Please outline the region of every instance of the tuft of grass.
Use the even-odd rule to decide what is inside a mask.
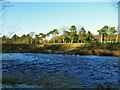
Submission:
[[[17,78],[8,76],[4,76],[2,79],[2,84],[12,85],[19,84],[19,82]]]

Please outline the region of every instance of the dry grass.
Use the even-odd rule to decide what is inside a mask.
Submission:
[[[107,56],[105,55],[110,56],[120,56],[120,43],[118,44],[113,44],[113,43],[111,44],[107,43],[109,44],[105,43],[107,44],[95,43],[96,44],[88,43],[72,43],[74,44],[69,43],[61,44],[56,43],[54,44],[50,44],[42,46],[38,45],[26,45],[28,44],[22,45],[24,44],[20,45],[16,44],[7,45],[3,45],[3,49],[2,47],[3,52],[24,52],[39,53],[49,53],[53,54],[51,53],[66,54],[72,54],[87,55],[100,55]]]

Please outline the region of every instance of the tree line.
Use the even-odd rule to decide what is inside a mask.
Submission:
[[[58,29],[54,29],[45,34],[43,33],[35,34],[35,32],[31,32],[28,34],[24,34],[21,36],[20,37],[17,35],[16,34],[11,37],[8,37],[4,35],[2,37],[2,43],[5,44],[40,44],[57,43],[116,43],[120,41],[118,41],[119,35],[117,32],[117,29],[114,27],[107,26],[107,25],[103,27],[99,30],[97,31],[98,33],[98,35],[95,35],[90,32],[91,31],[86,31],[84,27],[77,27],[74,25],[73,25],[68,28],[69,27],[64,27],[59,30]]]

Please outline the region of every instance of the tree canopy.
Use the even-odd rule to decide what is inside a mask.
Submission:
[[[35,32],[31,32],[28,34],[24,34],[20,37],[17,35],[16,34],[11,37],[11,38],[4,35],[3,35],[2,39],[4,44],[5,43],[22,44],[37,44],[54,43],[98,43],[96,42],[105,43],[114,43],[119,42],[115,39],[117,39],[119,35],[117,35],[117,29],[115,27],[111,27],[106,25],[102,27],[102,28],[98,30],[98,35],[95,35],[90,32],[92,31],[88,31],[83,27],[78,28],[74,25],[70,26],[67,30],[67,28],[57,29],[56,28],[52,30],[45,34],[41,32],[39,34],[35,34]],[[46,38],[51,37],[49,40]]]

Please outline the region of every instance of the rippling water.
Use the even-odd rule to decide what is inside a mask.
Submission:
[[[44,54],[26,53],[3,53],[2,56],[3,76],[6,75],[11,75],[17,73],[36,73],[35,75],[36,78],[40,76],[37,75],[52,73],[58,76],[59,75],[70,76],[68,75],[76,77],[78,81],[81,81],[81,86],[89,86],[93,85],[97,83],[110,83],[114,86],[111,87],[118,87],[117,84],[120,79],[118,76],[119,72],[120,73],[118,69],[119,66],[118,61],[119,60],[118,57],[104,56],[88,56],[70,55],[52,54]]]

